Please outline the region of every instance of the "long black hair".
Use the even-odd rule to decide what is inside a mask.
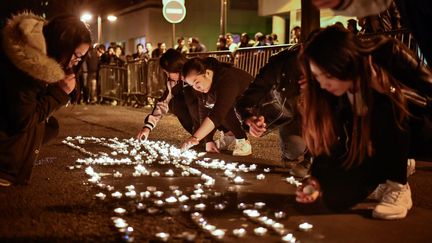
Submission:
[[[182,54],[174,49],[169,49],[160,57],[159,62],[161,68],[170,73],[181,73],[183,66],[187,61],[188,59]]]
[[[191,59],[184,64],[182,72],[183,76],[185,77],[193,71],[194,71],[198,74],[204,74],[206,70],[207,69],[211,70],[215,72],[219,69],[223,67],[232,67],[232,64],[223,62],[219,62],[216,58],[210,57],[203,58],[197,57]]]
[[[87,44],[91,45],[91,34],[87,25],[81,21],[79,17],[69,14],[63,14],[54,17],[43,26],[43,32],[47,47],[47,55],[55,59],[63,68],[66,71],[68,65],[76,48],[83,44]]]

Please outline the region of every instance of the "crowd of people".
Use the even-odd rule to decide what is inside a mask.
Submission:
[[[167,50],[163,42],[149,55],[149,47],[139,44],[133,58],[149,58],[157,50],[160,66],[165,74],[166,90],[144,121],[136,136],[137,139],[147,139],[162,117],[169,112],[176,115],[182,126],[191,136],[180,145],[184,151],[200,144],[209,153],[219,153],[223,150],[232,150],[232,156],[250,156],[253,150],[247,136],[261,137],[274,130],[279,131],[281,159],[292,174],[305,179],[296,194],[296,202],[321,204],[333,211],[346,210],[369,197],[378,201],[372,216],[381,219],[402,219],[413,206],[408,178],[413,173],[414,159],[432,160],[432,74],[429,67],[421,64],[416,56],[402,43],[395,39],[384,36],[362,39],[355,30],[353,21],[348,21],[348,28],[335,25],[315,30],[304,42],[298,37],[293,38],[293,46],[273,56],[255,78],[245,71],[211,57],[186,59],[184,53],[207,50],[196,38],[188,38],[188,49],[183,38],[179,38],[177,47]],[[0,186],[28,183],[40,146],[57,133],[58,124],[51,113],[73,98],[78,70],[85,67],[92,71],[99,61],[121,64],[121,49],[109,47],[106,53],[102,44],[91,50],[90,31],[78,18],[65,14],[46,22],[42,18],[26,13],[10,19],[2,33],[3,50],[0,57],[2,71],[11,81],[1,83],[0,105],[5,108],[0,119]],[[246,36],[242,35],[239,47],[246,45],[266,45],[268,38],[261,34],[256,36],[254,44]],[[233,36],[229,34],[218,38],[225,48],[231,50]],[[315,4],[319,7],[329,7],[317,0]],[[300,27],[292,30],[298,36]],[[277,36],[270,38],[275,43]],[[342,8],[337,4],[332,8]]]

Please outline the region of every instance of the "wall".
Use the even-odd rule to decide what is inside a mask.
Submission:
[[[130,54],[135,51],[134,39],[144,37],[155,46],[157,42],[165,42],[170,48],[172,36],[172,25],[165,20],[162,14],[162,4],[159,8],[152,5],[151,7],[143,8],[135,11],[120,15],[115,23],[110,23],[107,21],[103,21],[102,39],[104,43],[112,41],[126,43],[126,52]],[[220,30],[220,0],[185,0],[186,12],[186,16],[182,23],[176,24],[176,37],[181,36],[189,37],[194,36],[198,37],[202,43],[206,45],[209,50],[215,50],[217,40]],[[245,32],[253,34],[259,31],[265,33],[271,33],[272,30],[271,17],[266,17],[258,16],[257,11],[251,10],[232,10],[228,8],[227,13],[227,32],[238,34]]]

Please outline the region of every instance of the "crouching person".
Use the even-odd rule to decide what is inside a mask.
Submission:
[[[232,132],[235,138],[235,146],[233,152],[233,156],[246,156],[252,154],[252,149],[245,132],[242,128],[241,124],[234,111],[234,105],[237,99],[246,89],[250,84],[253,78],[250,74],[227,63],[222,63],[213,58],[208,58],[202,59],[198,58],[194,58],[185,63],[183,70],[183,75],[187,83],[193,87],[198,93],[198,106],[201,125],[197,130],[182,146],[183,149],[187,149],[197,144],[216,128],[228,132]],[[218,152],[220,148],[214,147],[214,151]]]
[[[368,40],[361,40],[347,30],[332,26],[313,34],[303,51],[304,68],[308,84],[305,91],[304,114],[302,118],[304,124],[303,137],[314,159],[311,169],[312,178],[297,193],[297,201],[306,203],[315,201],[321,195],[322,200],[328,208],[335,210],[343,210],[351,207],[370,196],[379,201],[373,212],[373,217],[383,219],[400,219],[405,217],[412,206],[411,192],[408,180],[408,158],[416,158],[431,159],[432,135],[430,105],[428,110],[427,102],[432,95],[432,75],[426,67],[421,65],[412,53],[402,44],[396,40],[382,36]],[[412,93],[425,98],[422,105],[414,99]]]
[[[238,100],[236,104],[236,111],[251,136],[260,137],[275,129],[278,129],[280,142],[281,158],[284,164],[294,176],[303,177],[307,175],[311,163],[306,152],[306,146],[301,136],[301,124],[300,115],[297,108],[300,95],[300,82],[303,76],[298,59],[300,49],[300,45],[295,45],[288,49],[282,51],[271,57],[266,65],[261,68],[253,83],[248,88]]]
[[[3,109],[0,118],[0,186],[9,186],[13,184],[25,184],[29,182],[34,163],[37,159],[39,151],[43,143],[56,136],[58,132],[58,123],[51,114],[69,101],[69,95],[75,88],[76,81],[75,74],[82,58],[86,55],[91,43],[90,32],[86,25],[77,17],[70,15],[60,15],[47,22],[42,18],[32,14],[24,13],[10,18],[1,33],[0,73],[4,76],[4,80],[0,83],[0,105]]]

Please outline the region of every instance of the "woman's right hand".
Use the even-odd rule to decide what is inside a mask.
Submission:
[[[64,79],[59,81],[59,86],[65,93],[69,95],[75,88],[76,84],[76,81],[75,74],[67,74]]]
[[[143,127],[138,133],[136,137],[137,140],[147,140],[148,136],[149,136],[150,130],[148,127]]]
[[[308,178],[302,182],[302,185],[297,188],[296,195],[296,201],[300,203],[312,203],[316,201],[320,194],[320,187],[319,183],[316,179],[312,178]]]
[[[257,118],[256,116],[251,116],[253,117],[248,118],[245,120],[245,124],[249,126],[249,132],[252,136],[257,137],[258,137],[262,136],[267,129],[266,128],[265,118],[262,116],[261,116]]]

